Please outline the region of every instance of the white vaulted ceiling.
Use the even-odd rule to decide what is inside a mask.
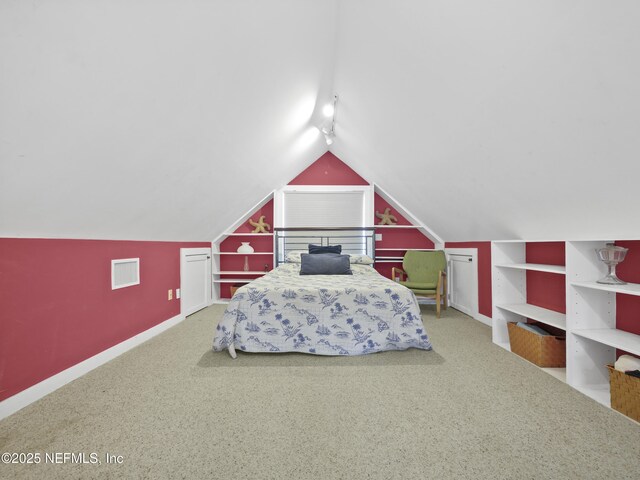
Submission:
[[[638,181],[640,167],[640,4],[636,1],[558,0],[432,0],[261,0],[223,1],[173,0],[20,2],[0,2],[0,236],[182,240],[211,240],[270,191],[286,183],[328,149],[322,138],[313,133],[321,104],[334,92],[340,96],[336,118],[336,140],[330,150],[364,177],[385,189],[446,241],[534,238],[640,237]]]
[[[1,1],[0,8],[0,236],[19,236],[209,241],[274,188],[290,179],[327,150],[324,141],[307,133],[317,97],[328,98],[331,92],[335,31],[335,3],[309,0],[243,0],[239,1],[163,0],[100,1],[64,0],[52,2]]]

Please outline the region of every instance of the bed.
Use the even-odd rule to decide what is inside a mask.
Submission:
[[[361,242],[355,241],[350,247],[345,234],[320,238],[323,244],[347,244],[343,252],[350,256],[351,275],[300,275],[301,266],[293,249],[300,246],[300,241],[319,240],[308,231],[295,235],[276,235],[276,269],[238,289],[230,301],[216,329],[212,347],[216,351],[228,350],[235,359],[237,349],[247,352],[299,352],[318,355],[358,355],[390,350],[404,350],[410,348],[430,350],[431,344],[423,324],[415,295],[409,289],[379,274],[373,267],[373,235],[369,239],[364,232],[358,232],[362,237]]]

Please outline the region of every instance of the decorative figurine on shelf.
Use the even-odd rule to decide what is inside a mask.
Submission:
[[[256,228],[251,232],[254,233],[268,233],[268,232],[270,228],[270,224],[267,223],[263,220],[265,220],[265,216],[263,215],[259,218],[258,222],[254,222],[252,219],[249,219],[249,224]]]
[[[264,271],[265,273],[269,272],[269,266],[268,264],[264,264]]]
[[[608,269],[608,274],[600,280],[597,280],[597,283],[615,285],[625,285],[627,282],[620,280],[616,275],[616,266],[625,259],[628,249],[620,246],[616,246],[612,243],[607,243],[604,247],[596,250],[599,259],[607,265]]]
[[[396,225],[397,223],[397,219],[392,213],[391,215],[391,210],[388,206],[382,214],[377,211],[375,213],[376,217],[380,219],[382,220],[377,224],[380,225]]]

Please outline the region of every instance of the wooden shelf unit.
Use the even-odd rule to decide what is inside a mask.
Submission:
[[[549,373],[605,406],[610,406],[609,375],[606,365],[616,362],[616,348],[640,356],[640,335],[616,329],[616,294],[640,296],[640,284],[614,285],[599,284],[595,281],[606,274],[607,268],[597,257],[595,250],[603,247],[612,240],[563,241],[565,252],[565,266],[526,263],[525,252],[528,241],[492,241],[493,342],[509,350],[509,339],[505,324],[509,321],[524,321],[531,319],[566,331],[567,370],[557,369]],[[527,304],[526,271],[536,271],[565,275],[567,312],[563,314],[532,305]]]

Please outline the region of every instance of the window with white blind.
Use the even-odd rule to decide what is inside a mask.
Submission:
[[[347,191],[328,191],[284,191],[282,197],[282,226],[289,228],[296,227],[366,227],[367,209],[367,190]]]

